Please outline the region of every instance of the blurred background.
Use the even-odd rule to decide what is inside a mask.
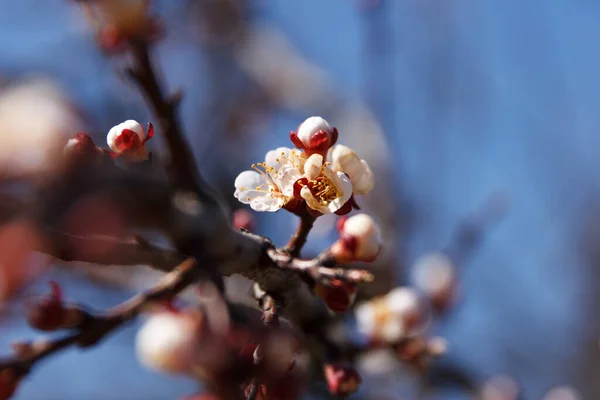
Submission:
[[[167,37],[154,49],[169,89],[184,89],[181,117],[204,175],[232,201],[234,177],[274,147],[288,146],[288,133],[310,115],[321,115],[340,130],[340,141],[355,148],[377,173],[377,192],[358,202],[382,224],[387,244],[383,260],[376,265],[377,281],[365,296],[411,281],[411,266],[420,255],[454,245],[457,229],[498,197],[507,205],[505,215],[493,223],[483,223],[484,234],[460,264],[460,300],[433,329],[449,341],[449,353],[439,362],[479,383],[499,374],[509,374],[520,384],[523,399],[538,400],[552,387],[569,385],[578,391],[582,399],[600,399],[598,332],[600,242],[600,165],[598,159],[600,119],[600,58],[593,52],[600,44],[600,5],[593,1],[503,0],[164,0],[155,2],[155,11],[165,22]],[[141,96],[118,72],[124,61],[101,54],[79,8],[63,0],[0,0],[0,135],[18,135],[24,128],[69,135],[83,128],[102,144],[109,128],[127,119],[152,120]],[[71,350],[47,360],[27,378],[16,399],[176,399],[195,390],[194,382],[150,373],[139,366],[133,351],[135,324],[108,338],[102,346],[83,352]],[[7,353],[10,341],[38,335],[25,325],[21,303],[31,293],[45,291],[49,279],[60,281],[69,297],[100,309],[120,302],[157,276],[147,269],[122,274],[109,268],[95,273],[84,265],[39,269],[39,257],[28,261],[31,271],[16,270],[0,254],[2,303],[0,343]],[[367,380],[357,399],[417,399],[415,385],[400,368],[386,370],[382,376]],[[258,230],[283,245],[294,230],[295,217],[279,213],[260,216]],[[432,399],[468,399],[450,373],[437,391],[427,394]],[[331,237],[331,219],[322,219],[307,248],[316,254]],[[14,231],[0,231],[4,250],[14,245]],[[13,160],[31,168],[39,159]],[[150,145],[160,153],[159,137]],[[230,285],[245,285],[240,279]]]

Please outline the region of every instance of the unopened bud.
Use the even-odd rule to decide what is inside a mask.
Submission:
[[[330,286],[325,286],[318,283],[317,282],[313,290],[315,294],[323,300],[328,308],[333,311],[338,313],[342,313],[347,311],[353,303],[356,297],[356,286],[350,283],[343,282],[335,279]]]
[[[107,136],[107,142],[112,151],[116,154],[124,157],[129,161],[138,162],[148,160],[149,154],[144,144],[154,136],[154,129],[152,124],[148,124],[148,132],[146,133],[142,125],[134,120],[128,120],[111,128]]]
[[[297,132],[290,132],[290,138],[292,142],[297,148],[302,149],[309,156],[316,153],[320,154],[324,156],[327,152],[335,143],[338,137],[338,132],[336,128],[332,128],[326,120],[320,117],[314,116],[307,119],[299,125]]]
[[[382,245],[382,240],[379,227],[371,217],[365,214],[358,214],[348,218],[342,217],[338,223],[338,230],[340,234],[340,239],[332,245],[331,252],[337,262],[341,264],[356,261],[370,262],[375,260],[381,251]]]
[[[169,373],[189,373],[197,360],[199,349],[203,319],[195,313],[175,312],[161,312],[150,316],[140,329],[136,337],[136,353],[142,364],[151,369]]]
[[[72,136],[68,141],[63,150],[64,157],[70,162],[80,164],[84,163],[97,162],[102,158],[103,154],[102,150],[97,147],[91,137],[86,133],[80,132]]]
[[[39,330],[46,331],[53,331],[61,329],[68,329],[73,328],[80,324],[85,318],[87,313],[75,305],[68,305],[63,302],[61,291],[57,283],[51,282],[52,290],[51,295],[37,296],[30,299],[25,303],[25,310],[26,318],[30,326]]]
[[[457,285],[457,280],[455,267],[449,257],[442,253],[432,253],[419,258],[416,262],[413,269],[413,277],[415,287],[422,291],[430,300],[433,306],[438,310],[445,310],[452,304],[456,297]]]

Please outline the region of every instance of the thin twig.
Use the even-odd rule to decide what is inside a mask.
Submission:
[[[95,345],[102,339],[116,328],[136,317],[148,305],[153,302],[170,299],[196,281],[199,275],[195,260],[187,259],[171,272],[163,277],[154,287],[105,312],[90,316],[76,331],[58,339],[50,340],[44,339],[32,342],[27,346],[28,351],[23,354],[18,354],[0,361],[0,373],[8,369],[19,377],[26,375],[38,361],[63,349],[72,346],[77,346],[83,348]]]

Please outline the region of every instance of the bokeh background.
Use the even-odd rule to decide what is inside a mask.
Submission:
[[[480,382],[497,374],[509,374],[521,384],[523,399],[538,400],[551,386],[570,385],[585,399],[600,399],[600,358],[598,340],[600,205],[600,133],[600,60],[595,51],[600,46],[600,5],[594,1],[508,0],[157,0],[156,11],[164,20],[168,34],[155,51],[169,88],[185,90],[180,113],[199,162],[208,179],[229,197],[235,175],[274,146],[287,145],[287,134],[309,115],[321,115],[340,129],[342,142],[353,144],[379,173],[376,197],[363,203],[385,227],[387,245],[384,260],[378,264],[379,282],[374,292],[410,280],[410,266],[419,255],[451,245],[458,226],[498,195],[508,206],[502,218],[486,227],[484,235],[461,265],[461,299],[455,309],[434,327],[450,344],[450,353],[440,361]],[[53,84],[72,103],[79,123],[101,143],[109,128],[126,119],[152,120],[141,97],[118,73],[124,60],[106,58],[95,46],[94,37],[77,7],[64,0],[0,0],[0,97],[27,81],[30,86]],[[194,391],[196,385],[189,380],[155,375],[139,366],[133,351],[135,324],[108,338],[102,346],[83,352],[70,350],[45,362],[28,377],[16,398],[37,400],[174,399]],[[0,344],[7,352],[10,341],[36,335],[23,321],[21,298],[43,290],[51,278],[60,281],[69,297],[100,308],[116,304],[156,276],[144,269],[134,274],[111,271],[91,274],[89,267],[55,267],[43,272],[1,305]],[[369,382],[356,398],[414,398],[401,369]],[[282,244],[293,230],[294,218],[280,213],[261,217],[258,228]],[[325,220],[311,241],[309,250],[318,251],[328,239],[330,225]],[[470,398],[450,384],[428,398],[445,399]],[[160,152],[160,138],[152,144]]]

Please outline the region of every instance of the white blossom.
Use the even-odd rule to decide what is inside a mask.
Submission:
[[[337,173],[332,170],[327,163],[324,163],[323,156],[319,154],[314,154],[309,157],[304,166],[304,169],[306,181],[300,192],[300,194],[310,208],[324,214],[334,213],[340,209],[352,196],[352,184],[346,175],[340,172]]]
[[[337,145],[332,148],[331,155],[333,171],[346,173],[347,174],[353,186],[354,195],[365,195],[371,191],[375,184],[374,175],[367,162],[359,157],[353,150],[346,146],[342,145]]]
[[[234,183],[236,189],[234,195],[241,203],[248,204],[256,211],[267,211],[272,212],[277,211],[293,199],[294,189],[294,183],[301,178],[305,161],[305,157],[299,150],[282,147],[266,153],[265,162],[251,165],[253,170],[245,171],[239,174]]]
[[[166,311],[151,315],[139,330],[136,337],[136,353],[139,360],[147,367],[156,370],[169,373],[188,373],[196,362],[199,346],[199,321],[189,315],[182,313]]]

